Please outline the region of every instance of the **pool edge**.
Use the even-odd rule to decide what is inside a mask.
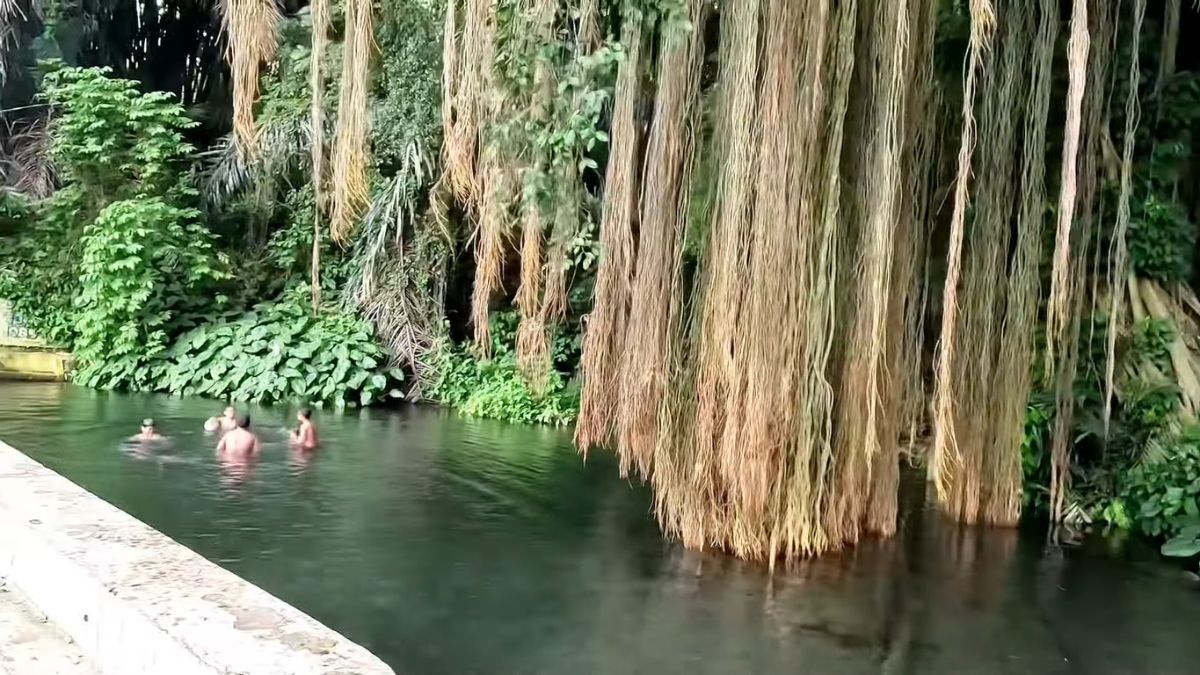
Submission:
[[[171,673],[175,675],[241,673],[256,675],[394,675],[392,669],[366,650],[287,603],[213,563],[0,440],[0,578],[17,589],[75,642],[103,673]]]

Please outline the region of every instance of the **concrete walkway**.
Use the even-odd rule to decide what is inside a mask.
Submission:
[[[98,675],[98,671],[93,669],[73,642],[37,613],[32,607],[13,591],[4,587],[0,578],[0,675]]]

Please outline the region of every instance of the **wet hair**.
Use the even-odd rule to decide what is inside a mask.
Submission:
[[[145,418],[142,422],[141,426],[145,428],[146,427],[151,427],[151,428],[155,426],[155,422],[153,418]]]
[[[251,422],[249,414],[242,414],[237,416],[236,421],[238,427],[242,429],[249,429]]]
[[[307,420],[311,418],[312,411],[309,407],[304,407],[299,410],[300,416]]]

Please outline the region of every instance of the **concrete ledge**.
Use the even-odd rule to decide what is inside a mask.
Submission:
[[[72,354],[47,348],[34,348],[5,345],[0,345],[0,379],[25,380],[62,381],[70,371],[72,362]]]
[[[212,563],[0,441],[0,577],[13,586],[72,639],[103,673],[126,675],[391,675],[393,671],[370,653],[295,608]]]

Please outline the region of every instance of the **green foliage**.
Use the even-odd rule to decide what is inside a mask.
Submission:
[[[0,189],[0,237],[11,236],[30,222],[34,213],[34,208],[25,197],[17,193]]]
[[[1123,498],[1130,505],[1136,527],[1144,534],[1155,537],[1176,535],[1190,520],[1200,516],[1200,430],[1190,429],[1156,442],[1161,444],[1161,453],[1153,453],[1131,470],[1127,477]]]
[[[51,127],[51,154],[62,175],[67,181],[87,190],[97,211],[109,202],[139,195],[160,196],[189,190],[180,181],[182,172],[188,168],[193,149],[183,138],[183,131],[195,125],[172,95],[161,92],[141,93],[136,82],[108,77],[109,70],[98,68],[65,68],[46,75],[44,96],[58,112]]]
[[[1054,415],[1054,402],[1052,397],[1044,394],[1034,394],[1028,403],[1025,420],[1021,448],[1023,479],[1023,500],[1027,508],[1035,510],[1044,507],[1048,499],[1048,492],[1050,465],[1050,451],[1049,444],[1052,431]]]
[[[198,327],[182,337],[166,356],[169,362],[156,386],[171,393],[266,403],[289,400],[357,406],[403,396],[398,388],[404,374],[387,366],[388,355],[374,343],[370,324],[350,315],[333,312],[313,313],[303,291],[292,293],[281,302],[265,303],[245,314]]]
[[[1175,337],[1175,332],[1172,322],[1147,318],[1136,323],[1133,330],[1133,338],[1129,358],[1135,361],[1146,361],[1152,364],[1160,370],[1165,370],[1170,367],[1170,346]]]
[[[212,249],[211,235],[195,221],[196,211],[178,208],[157,197],[115,202],[104,209],[94,223],[86,227],[81,241],[80,294],[75,303],[75,352],[80,364],[75,379],[90,387],[143,389],[149,385],[155,369],[147,367],[156,361],[217,282],[227,276]]]
[[[192,196],[185,172],[193,149],[183,140],[183,131],[194,125],[168,93],[140,93],[136,82],[109,78],[105,69],[64,68],[46,75],[44,98],[55,107],[49,150],[66,185],[47,199],[24,211],[26,221],[14,241],[2,243],[0,266],[0,290],[29,321],[34,331],[51,341],[70,346],[80,337],[83,362],[98,366],[113,336],[122,334],[123,310],[103,308],[104,296],[88,296],[95,312],[77,320],[73,315],[77,297],[85,299],[80,279],[80,262],[88,253],[83,237],[90,231],[93,237],[91,256],[83,262],[94,265],[86,274],[100,275],[105,263],[99,259],[102,234],[91,225],[105,207],[119,200],[148,199],[144,207],[128,203],[109,214],[109,225],[118,220],[123,230],[113,235],[130,241],[128,228],[135,226],[131,219],[150,218],[143,226],[161,229],[177,249],[163,253],[153,264],[166,261],[192,247],[192,242],[177,239],[175,226],[196,234],[204,232],[189,221],[194,214],[180,210]],[[116,323],[102,328],[94,324],[106,310]],[[124,381],[130,377],[113,371],[104,380]],[[95,278],[90,293],[100,293],[100,284],[111,282]],[[81,327],[88,327],[89,336],[78,334]],[[203,238],[197,245],[202,253],[205,245]],[[144,337],[154,334],[157,328],[151,328]]]
[[[1178,387],[1170,383],[1151,384],[1136,380],[1128,383],[1121,404],[1120,419],[1125,431],[1131,436],[1133,446],[1141,447],[1162,431],[1170,420],[1174,419],[1180,403]]]
[[[1179,532],[1161,546],[1161,554],[1168,557],[1189,558],[1200,555],[1200,525],[1193,522],[1181,528]]]
[[[423,153],[440,148],[442,132],[440,114],[441,92],[441,23],[444,5],[438,0],[381,0],[379,4],[379,18],[376,32],[381,52],[387,55],[381,64],[372,96],[373,119],[372,136],[373,159],[381,174],[386,178],[401,172],[406,164],[411,147],[416,146]]]
[[[556,370],[548,373],[546,391],[539,395],[528,384],[518,365],[513,347],[517,322],[516,313],[507,312],[494,315],[491,323],[493,345],[492,358],[479,360],[462,347],[445,344],[436,352],[432,366],[434,374],[426,395],[430,400],[453,407],[467,415],[520,423],[563,426],[571,423],[577,418],[580,393],[577,386]],[[575,337],[559,334],[552,345],[552,355],[557,364],[577,359],[578,343]]]
[[[1130,264],[1138,275],[1164,281],[1180,281],[1190,278],[1193,260],[1193,250],[1196,239],[1196,228],[1183,207],[1175,201],[1164,201],[1154,194],[1150,194],[1141,205],[1136,204],[1130,226],[1128,242]]]
[[[13,236],[0,239],[0,297],[11,301],[14,312],[24,315],[34,333],[54,344],[69,345],[74,337],[72,306],[78,287],[78,232],[82,230],[78,218],[85,195],[80,190],[65,188],[57,193],[52,199],[37,205],[16,205],[21,198],[11,195],[7,196],[5,212],[11,215],[22,214],[12,220]]]

